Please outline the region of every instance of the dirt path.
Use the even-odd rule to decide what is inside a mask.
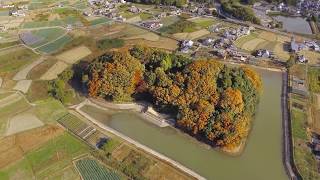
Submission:
[[[12,94],[0,100],[0,108],[2,108],[9,105],[19,101],[19,100],[23,98],[17,93],[13,93],[15,94]]]
[[[44,57],[40,57],[39,59],[28,65],[17,73],[13,78],[13,80],[17,81],[21,80],[25,80],[26,79],[29,72],[35,67],[44,61],[45,58]]]
[[[25,94],[27,93],[31,85],[32,81],[33,80],[22,80],[18,81],[18,82],[13,89],[14,90],[23,92]]]

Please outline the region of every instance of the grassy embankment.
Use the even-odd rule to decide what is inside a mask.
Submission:
[[[311,97],[304,97],[300,95],[296,94],[290,93],[290,108],[292,128],[293,147],[294,157],[294,161],[297,168],[299,172],[304,179],[319,179],[320,177],[317,170],[318,168],[318,164],[313,153],[312,153],[311,149],[309,145],[311,139],[311,135],[310,130],[314,128],[314,123],[310,119],[314,118],[308,110],[312,103],[312,96],[313,90],[309,88],[311,93]],[[290,70],[290,74],[295,76],[301,79],[306,79],[305,69],[305,65],[294,65]],[[308,81],[309,86],[317,81]]]

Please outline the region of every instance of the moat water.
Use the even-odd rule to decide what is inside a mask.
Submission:
[[[241,155],[233,157],[220,152],[200,143],[193,138],[172,127],[161,128],[144,120],[139,116],[133,112],[127,111],[104,111],[91,106],[84,106],[81,110],[112,128],[133,139],[159,152],[191,169],[207,179],[228,180],[281,180],[288,179],[282,161],[282,136],[281,99],[282,73],[274,72],[263,70],[256,70],[261,74],[263,81],[263,90],[256,116],[252,124],[252,128],[244,150]]]

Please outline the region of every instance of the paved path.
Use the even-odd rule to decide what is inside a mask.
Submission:
[[[88,100],[84,102],[79,104],[75,109],[77,112],[89,120],[94,124],[109,132],[118,136],[132,144],[133,144],[139,148],[140,148],[153,155],[161,159],[170,163],[174,166],[185,172],[194,177],[200,180],[205,180],[205,178],[188,168],[184,166],[178,162],[173,160],[158,152],[157,152],[150,148],[140,143],[121,133],[111,128],[110,128],[104,124],[93,118],[89,115],[81,110],[81,107],[85,105],[88,101]]]

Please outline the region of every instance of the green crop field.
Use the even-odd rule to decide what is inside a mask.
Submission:
[[[43,39],[41,42],[34,44],[31,45],[31,47],[35,48],[40,46],[46,43],[54,40],[58,38],[63,35],[66,31],[64,29],[60,28],[49,28],[47,29],[43,29],[32,31],[32,34]]]
[[[72,37],[68,35],[66,35],[58,39],[57,40],[45,45],[46,46],[43,46],[37,49],[38,51],[49,54],[49,53],[53,53],[58,51],[59,49],[63,48],[63,46],[72,41]]]
[[[29,29],[43,27],[63,26],[65,26],[69,24],[73,25],[77,23],[80,23],[80,19],[77,17],[72,16],[68,16],[66,17],[61,19],[61,20],[43,21],[36,21],[26,22],[21,26],[24,28]]]
[[[0,43],[0,50],[2,48],[6,48],[12,46],[17,45],[21,42],[17,41],[12,41],[10,42]]]
[[[94,26],[107,23],[111,23],[111,20],[106,18],[100,18],[90,21],[91,26]]]
[[[68,113],[67,111],[61,103],[61,102],[57,100],[52,98],[48,98],[48,99],[40,101],[35,102],[36,105],[34,109],[34,113],[38,116],[37,117],[46,123],[54,123],[59,119],[64,116]]]
[[[207,28],[212,25],[216,23],[212,18],[195,18],[197,19],[193,19],[189,20],[191,21],[197,24],[197,25],[202,27],[203,28]]]
[[[161,22],[163,25],[164,26],[168,26],[175,23],[175,22],[179,21],[180,18],[176,16],[166,16],[168,17],[161,18]]]
[[[16,115],[21,112],[28,110],[30,108],[31,108],[29,104],[23,99],[19,100],[18,101],[4,107],[1,107],[0,110],[0,136],[4,135],[6,131],[8,122],[9,119],[15,115]]]
[[[39,56],[31,51],[31,50],[24,48],[16,48],[16,50],[15,51],[11,51],[7,53],[0,55],[0,74],[9,74],[7,73],[13,74],[15,73],[24,66],[30,63],[31,63],[38,58],[39,58]]]
[[[114,172],[104,167],[95,160],[93,159],[85,158],[87,159],[82,159],[76,162],[76,166],[78,169],[81,175],[84,180],[102,180],[100,179],[109,180],[120,180],[120,176]]]
[[[18,179],[61,179],[70,180],[79,179],[79,176],[74,167],[72,162],[74,158],[80,155],[88,153],[89,147],[76,138],[66,132],[60,135],[49,141],[40,147],[33,150],[25,154],[23,159],[19,161],[12,165],[0,170],[0,179],[14,179],[14,177],[18,177]]]
[[[88,7],[88,5],[86,1],[79,1],[71,5],[74,7],[78,9],[84,9]]]

